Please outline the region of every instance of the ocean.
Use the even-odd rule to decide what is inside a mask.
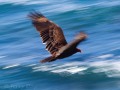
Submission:
[[[0,0],[0,90],[120,90],[120,0],[59,0],[16,0]],[[33,26],[31,20],[27,16],[30,12],[35,10],[38,11],[57,24],[62,28],[67,41],[69,42],[73,40],[76,34],[80,32],[84,32],[87,33],[88,37],[85,41],[79,44],[78,46],[82,51],[82,53],[77,53],[70,57],[64,59],[53,61],[55,62],[41,64],[40,61],[49,56],[51,56],[49,52],[45,50],[45,45],[43,45],[40,37],[38,33]]]

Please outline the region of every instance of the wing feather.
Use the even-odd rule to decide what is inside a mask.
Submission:
[[[75,41],[74,39],[71,43],[70,42],[68,46],[72,48],[76,48],[78,44],[85,40],[87,38],[87,34],[86,34],[82,32],[81,32],[75,37]]]
[[[62,29],[57,25],[51,21],[49,20],[44,16],[40,13],[34,12],[35,13],[30,13],[29,16],[32,20],[33,25],[34,25],[38,32],[40,32],[40,37],[42,38],[42,42],[46,44],[46,49],[52,54],[56,53],[59,49],[67,44],[67,42],[64,36]]]

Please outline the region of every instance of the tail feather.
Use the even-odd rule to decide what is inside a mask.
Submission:
[[[49,57],[45,59],[40,61],[42,63],[48,62],[52,62],[52,61],[56,60],[56,58],[52,56]]]

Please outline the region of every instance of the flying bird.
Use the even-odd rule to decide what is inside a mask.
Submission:
[[[49,56],[49,57],[45,59],[40,61],[42,63],[54,61],[58,59],[60,59],[68,57],[78,52],[81,52],[81,50],[77,48],[77,46],[80,42],[84,41],[87,37],[87,35],[85,33],[81,32],[79,33],[71,43],[67,43],[67,42],[65,38],[62,30],[58,25],[54,23],[50,20],[46,18],[43,14],[36,12],[32,12],[28,15],[31,18],[32,22],[32,23],[37,30],[40,34],[40,36],[42,40],[42,42],[46,44],[46,49],[50,52],[51,56]]]

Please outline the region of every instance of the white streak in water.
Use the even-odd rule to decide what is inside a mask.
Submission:
[[[5,57],[7,56],[0,56],[0,59]]]
[[[19,4],[27,5],[36,4],[48,4],[50,2],[48,1],[42,0],[38,1],[28,0],[0,0],[0,3],[6,3]]]
[[[35,72],[42,71],[46,71],[58,74],[64,73],[68,74],[67,73],[73,74],[80,73],[78,74],[83,74],[83,73],[85,74],[86,70],[90,69],[88,68],[93,68],[93,70],[91,70],[91,72],[96,73],[104,73],[109,77],[115,77],[113,78],[118,77],[120,77],[120,61],[118,60],[103,60],[105,61],[100,61],[88,62],[90,61],[86,62],[88,61],[84,62],[73,62],[61,64],[51,64],[53,65],[49,64],[38,66],[33,66],[32,68],[34,73]],[[107,57],[110,56],[112,55],[107,55]],[[84,70],[85,71],[85,72],[83,72]],[[104,57],[106,57],[105,55]]]
[[[116,61],[112,60],[113,61],[102,61],[91,63],[90,66],[96,68],[92,71],[95,73],[99,73],[103,72],[104,73],[109,77],[120,77],[120,61]]]
[[[31,64],[29,65],[27,66],[29,67],[37,65],[35,64]]]
[[[86,67],[78,67],[74,66],[76,67],[70,67],[68,68],[55,70],[51,71],[51,72],[55,73],[59,73],[66,72],[73,74],[83,71],[87,69]]]
[[[105,54],[107,55],[98,56],[97,58],[105,59],[106,58],[113,57],[115,55],[111,54]]]
[[[62,65],[61,64],[59,65],[60,64],[50,65],[36,66],[32,68],[33,70],[33,72],[40,71],[49,71],[53,73],[61,73],[65,72],[73,74],[83,71],[87,69],[87,67],[81,66],[80,67],[81,63],[79,62],[73,62],[69,63],[66,63]]]
[[[13,64],[15,65],[9,65],[2,68],[5,69],[6,69],[18,66],[21,64]]]

